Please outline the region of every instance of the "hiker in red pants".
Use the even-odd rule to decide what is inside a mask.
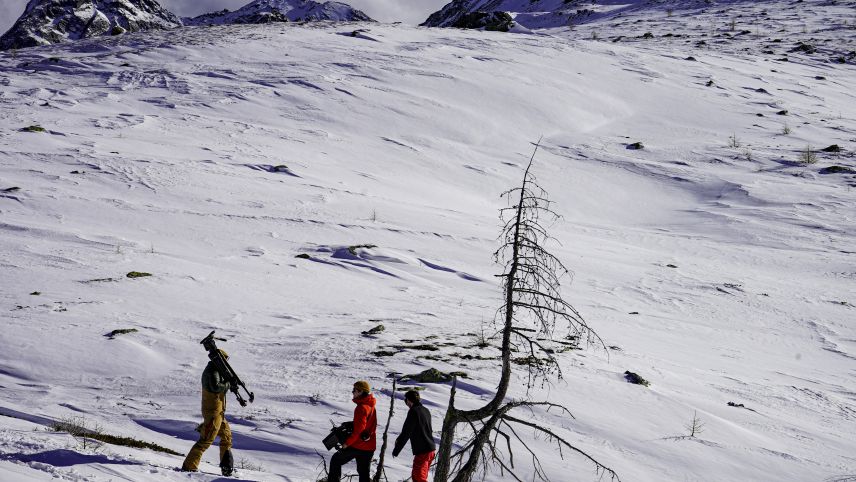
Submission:
[[[435,456],[436,447],[433,436],[430,411],[422,405],[419,391],[411,390],[405,393],[405,402],[409,409],[402,431],[396,440],[392,454],[394,458],[398,455],[409,439],[414,457],[412,472],[413,482],[428,482],[429,468]]]

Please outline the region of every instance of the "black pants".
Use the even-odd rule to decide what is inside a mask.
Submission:
[[[341,467],[352,460],[356,458],[357,470],[359,477],[359,482],[370,482],[370,467],[374,451],[368,451],[355,449],[350,447],[336,452],[332,457],[330,463],[330,468],[327,480],[329,482],[339,482],[341,477]]]

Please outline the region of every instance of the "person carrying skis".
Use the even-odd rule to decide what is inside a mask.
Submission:
[[[359,477],[359,482],[370,482],[370,466],[376,446],[376,436],[377,420],[375,407],[376,399],[371,393],[370,385],[365,381],[360,380],[353,384],[352,401],[357,405],[354,410],[353,432],[343,445],[341,449],[332,456],[327,482],[340,482],[342,466],[355,458]]]
[[[231,386],[231,380],[224,379],[215,366],[213,362],[209,362],[203,372],[202,377],[202,401],[201,408],[204,421],[197,429],[200,433],[199,439],[193,446],[184,460],[181,471],[197,472],[203,454],[212,444],[216,437],[220,437],[219,449],[220,453],[220,464],[222,475],[229,476],[234,472],[234,462],[231,450],[232,442],[231,428],[225,418],[226,395]],[[224,359],[229,359],[227,354],[224,350],[218,349]]]
[[[436,445],[434,441],[431,420],[431,415],[428,409],[422,405],[419,392],[415,390],[410,390],[405,393],[405,402],[409,410],[400,435],[396,439],[394,448],[392,453],[393,457],[397,457],[409,439],[414,457],[412,472],[412,482],[428,482],[429,468],[435,456]]]

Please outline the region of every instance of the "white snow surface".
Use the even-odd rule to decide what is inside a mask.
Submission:
[[[795,42],[829,37],[839,46],[853,41],[852,15],[830,2],[746,4],[739,22],[753,33],[724,38],[731,17],[681,17],[653,9],[643,18],[654,39],[611,42],[609,36],[638,35],[637,23],[592,24],[602,40],[593,40],[590,29],[553,29],[529,35],[374,25],[367,31],[348,24],[214,26],[135,34],[0,53],[0,347],[0,480],[150,481],[218,480],[217,451],[210,448],[198,475],[177,472],[183,457],[119,446],[86,444],[49,426],[74,417],[114,435],[132,437],[186,454],[195,439],[200,399],[199,377],[208,359],[198,341],[213,329],[257,400],[243,409],[229,396],[239,480],[316,480],[329,422],[349,419],[351,383],[366,378],[375,388],[382,429],[390,403],[390,372],[415,373],[430,367],[468,372],[457,393],[463,407],[489,399],[499,377],[495,361],[465,360],[462,355],[495,356],[496,348],[474,348],[478,332],[491,333],[501,294],[492,252],[498,247],[500,193],[518,185],[535,141],[543,137],[532,168],[563,218],[548,227],[558,242],[550,248],[574,272],[562,290],[608,345],[560,354],[564,378],[526,391],[526,369],[517,366],[510,396],[565,404],[576,418],[539,410],[525,416],[551,428],[629,481],[843,481],[856,479],[856,266],[856,175],[825,168],[856,169],[856,69],[790,50]],[[541,453],[543,469],[557,482],[599,479],[589,461],[521,431]],[[423,394],[439,432],[450,386],[430,383]],[[389,358],[371,354],[404,342],[437,345],[438,351],[405,350]],[[387,458],[390,481],[409,477],[408,448],[398,459]],[[517,444],[515,463],[527,480],[532,462]],[[389,432],[394,439],[407,413],[399,400]],[[705,424],[702,434],[682,438],[695,413]],[[626,383],[625,369],[650,380],[650,387]],[[382,322],[387,330],[373,338],[359,334]],[[808,145],[818,162],[798,162]],[[150,278],[125,278],[131,270],[151,273]],[[485,480],[511,480],[493,470]],[[819,152],[835,143],[843,153]],[[107,332],[137,329],[110,339]],[[772,44],[777,56],[760,53]]]

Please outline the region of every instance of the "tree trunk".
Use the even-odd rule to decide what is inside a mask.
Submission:
[[[380,482],[381,476],[385,477],[384,466],[385,452],[387,448],[388,432],[392,417],[394,413],[394,406],[396,390],[397,379],[393,377],[393,383],[391,395],[391,403],[387,421],[382,438],[382,442],[377,469],[372,479],[372,482]]]

